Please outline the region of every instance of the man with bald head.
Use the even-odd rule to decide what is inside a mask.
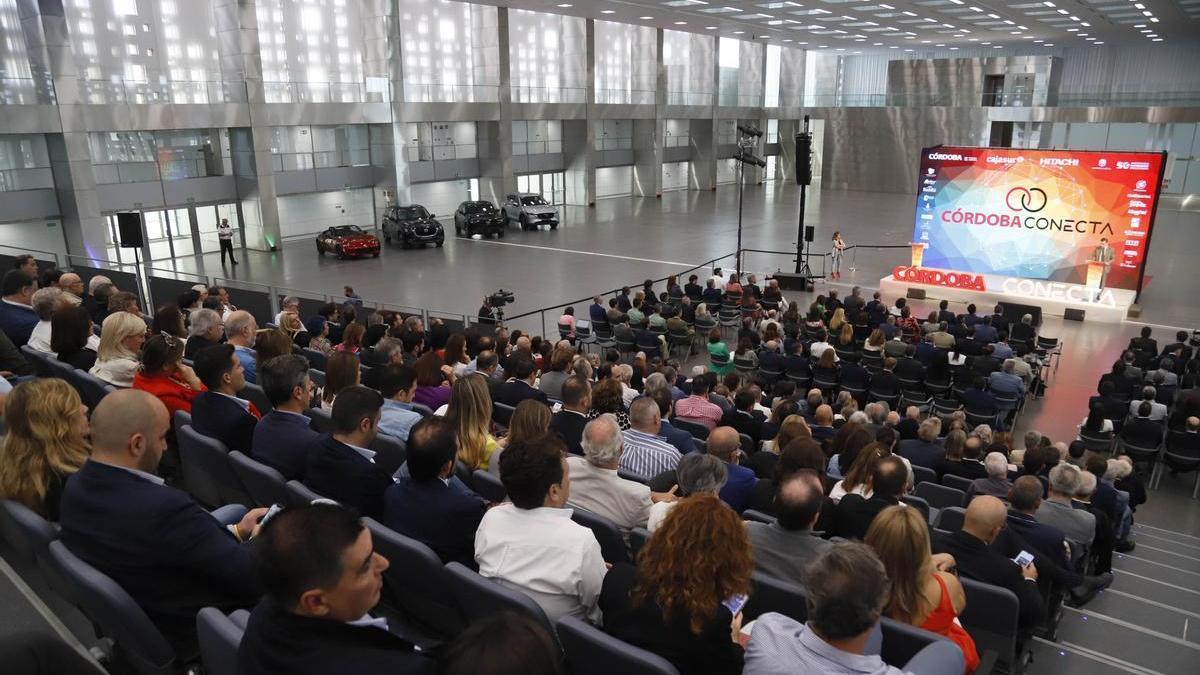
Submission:
[[[228,343],[234,346],[236,355],[244,369],[244,375],[246,382],[257,384],[257,354],[253,347],[255,341],[258,328],[255,318],[248,311],[239,310],[231,313],[225,321],[225,330]]]
[[[95,408],[91,422],[92,455],[64,487],[61,508],[62,541],[71,552],[117,582],[136,601],[172,645],[181,663],[198,655],[194,620],[199,609],[212,605],[226,612],[255,605],[261,593],[250,548],[242,544],[253,536],[266,509],[246,510],[243,506],[225,507],[210,515],[185,492],[167,486],[155,472],[166,446],[166,435],[171,423],[166,408],[156,397],[140,390],[125,389],[108,394]]]
[[[1004,542],[997,542],[1006,525],[1007,509],[1003,502],[995,497],[983,495],[973,498],[967,508],[962,529],[947,535],[934,530],[931,549],[936,553],[948,553],[954,556],[957,570],[961,576],[1011,590],[1019,601],[1019,631],[1031,632],[1043,617],[1043,598],[1038,588],[1038,571],[1033,562],[1021,567],[1009,557],[1010,552],[1000,547]],[[1019,550],[1011,553],[1015,558]]]
[[[727,464],[728,478],[719,493],[720,498],[739,513],[749,506],[758,479],[754,471],[747,467],[740,466],[740,460],[742,455],[740,435],[735,428],[727,426],[721,426],[714,429],[709,435],[707,441],[707,452]]]
[[[75,306],[81,305],[85,288],[84,284],[81,278],[78,274],[67,272],[62,275],[59,279],[57,285],[63,292],[63,300]]]
[[[775,498],[776,522],[769,524],[752,521],[746,521],[747,531],[752,547],[756,569],[783,580],[801,584],[804,567],[832,543],[813,534],[813,527],[819,518],[825,498],[823,482],[816,472],[804,469],[787,477],[779,484]]]
[[[813,417],[813,422],[810,426],[811,436],[814,440],[824,445],[828,443],[837,432],[833,425],[834,419],[833,408],[828,404],[821,404],[815,410]]]

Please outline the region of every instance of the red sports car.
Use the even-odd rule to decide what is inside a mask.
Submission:
[[[353,225],[330,227],[316,237],[316,246],[319,254],[330,252],[335,253],[339,258],[350,257],[360,257],[368,255],[378,257],[381,246],[377,236],[364,232],[360,227]]]

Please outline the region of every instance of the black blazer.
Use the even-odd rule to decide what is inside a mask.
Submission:
[[[191,336],[186,340],[185,347],[184,358],[190,360],[194,360],[200,351],[212,346],[217,346],[218,342],[211,341],[202,336]]]
[[[78,370],[89,371],[95,364],[98,355],[94,350],[83,348],[70,352],[60,352],[56,357],[61,361],[70,365]]]
[[[949,553],[953,555],[959,574],[974,580],[1008,589],[1019,599],[1019,627],[1024,630],[1031,630],[1037,626],[1043,616],[1043,601],[1036,582],[1024,580],[1020,568],[1007,556],[973,535],[960,530],[947,535],[932,529],[932,550],[937,553]]]
[[[963,477],[971,480],[988,477],[986,469],[982,462],[967,459],[963,459],[958,461],[951,461],[943,459],[933,467],[938,474],[939,478],[948,474]]]
[[[567,446],[568,450],[573,454],[582,455],[581,440],[584,428],[589,421],[585,415],[566,410],[561,410],[552,416],[549,426],[549,431],[557,434]]]
[[[678,612],[669,621],[665,620],[661,609],[655,602],[648,602],[636,608],[632,604],[630,594],[637,582],[636,568],[626,564],[617,564],[606,574],[598,603],[604,615],[604,630],[615,637],[659,655],[674,665],[681,675],[735,675],[742,672],[744,656],[743,647],[730,641],[729,626],[733,617],[724,605],[718,605],[715,616],[704,625],[699,636],[691,632],[689,619],[684,612]]]
[[[1052,526],[1040,523],[1032,516],[1010,510],[1007,517],[1007,525],[1011,531],[1052,561],[1058,566],[1069,570],[1073,567],[1064,549],[1065,537],[1062,531]]]
[[[914,358],[905,357],[898,360],[894,372],[897,377],[908,380],[915,380],[920,382],[925,379],[926,369],[925,365]]]
[[[393,484],[392,478],[376,464],[361,455],[354,449],[328,435],[324,435],[316,446],[307,463],[305,484],[320,495],[330,498],[356,510],[361,514],[378,520],[382,518],[384,490]]]
[[[869,390],[883,394],[896,394],[900,392],[900,385],[899,380],[894,373],[886,370],[881,370],[872,376]]]
[[[275,410],[263,416],[260,422],[255,426],[250,454],[256,460],[277,470],[288,480],[300,480],[304,478],[308,457],[316,451],[321,439],[321,434],[311,428],[309,419],[302,415]]]
[[[529,385],[528,383],[520,380],[514,380],[503,383],[499,390],[499,401],[515,408],[518,404],[527,399],[534,399],[542,403],[547,403],[548,398],[546,393]]]
[[[897,447],[897,454],[909,460],[912,464],[923,467],[933,469],[937,463],[943,459],[945,451],[941,446],[934,443],[927,442],[918,438],[910,440],[901,440]]]
[[[721,426],[731,426],[741,434],[747,434],[751,438],[754,447],[751,451],[757,451],[761,441],[762,435],[763,421],[752,414],[742,411],[735,410],[725,413],[721,421]]]
[[[418,481],[406,476],[385,490],[382,523],[396,532],[422,542],[436,552],[444,563],[456,561],[473,569],[477,568],[474,558],[474,541],[477,528],[486,510],[486,501],[453,476],[447,484],[438,479]]]
[[[834,535],[850,539],[862,539],[865,535],[875,516],[884,509],[900,502],[894,497],[886,497],[879,495],[873,495],[871,499],[865,499],[859,494],[847,494],[839,502],[836,511],[834,531]]]
[[[90,460],[66,483],[61,502],[62,541],[74,554],[114,579],[139,604],[176,650],[182,661],[197,653],[195,625],[197,611],[206,606],[215,606],[226,612],[254,605],[261,593],[252,552],[182,490],[155,483],[124,469]]]
[[[283,672],[292,675],[324,675],[330,673],[345,675],[362,675],[384,673],[399,675],[433,675],[436,671],[434,661],[413,651],[413,645],[395,634],[376,626],[357,626],[337,621],[297,615],[268,600],[264,600],[252,611],[238,650],[238,674],[243,675],[275,675]]]
[[[192,426],[195,431],[220,441],[230,450],[250,454],[253,441],[255,428],[259,419],[228,397],[212,391],[205,391],[194,397],[192,405]]]

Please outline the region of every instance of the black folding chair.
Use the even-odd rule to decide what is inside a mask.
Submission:
[[[545,629],[549,635],[557,641],[554,630],[542,608],[530,596],[484,577],[456,562],[451,562],[446,565],[446,571],[450,578],[449,590],[457,605],[462,616],[476,620],[502,612],[512,612],[526,616]]]
[[[197,632],[201,658],[206,674],[217,675],[238,675],[237,654],[245,628],[240,626],[216,607],[204,607],[197,615]]]
[[[423,543],[396,532],[369,517],[362,520],[371,533],[375,549],[389,561],[389,568],[384,573],[384,603],[402,616],[406,622],[423,635],[434,640],[451,639],[465,628],[467,621],[461,613],[450,589],[451,577],[436,553]]]
[[[255,505],[260,506],[283,505],[287,503],[287,497],[286,480],[282,474],[273,468],[255,460],[238,451],[231,451],[228,456],[229,463],[234,473],[246,489]]]
[[[926,481],[917,485],[914,491],[914,495],[925,500],[931,508],[964,507],[966,502],[966,492],[931,481]]]
[[[507,497],[506,489],[498,476],[492,474],[486,471],[476,469],[472,475],[472,488],[482,497],[489,502],[498,503],[505,501]]]
[[[573,617],[563,617],[557,624],[558,635],[564,650],[566,663],[571,675],[610,675],[614,673],[625,675],[678,675],[677,669],[669,662],[657,654],[636,647],[613,637],[584,621]]]
[[[572,507],[572,520],[579,524],[591,529],[601,547],[602,555],[605,561],[614,564],[630,561],[629,555],[619,529],[614,522],[605,517],[578,507]]]
[[[776,578],[759,571],[752,573],[752,587],[749,599],[743,611],[744,620],[748,622],[765,613],[774,612],[782,614],[802,623],[807,620],[807,603],[804,589],[797,584]]]

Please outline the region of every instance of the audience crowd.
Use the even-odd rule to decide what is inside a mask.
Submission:
[[[439,320],[371,310],[351,301],[303,318],[294,298],[263,328],[221,288],[197,287],[143,316],[134,296],[101,277],[38,272],[20,258],[0,287],[0,366],[17,384],[1,379],[5,433],[0,458],[0,494],[59,524],[66,548],[126,589],[185,662],[197,658],[196,613],[204,607],[252,609],[238,655],[240,673],[562,672],[554,637],[525,617],[482,620],[436,650],[416,648],[378,613],[389,562],[372,544],[376,524],[533,600],[552,623],[573,616],[669,661],[682,673],[899,672],[866,646],[882,620],[906,624],[948,637],[968,674],[980,663],[981,650],[961,616],[971,594],[960,578],[1010,589],[1020,601],[1018,640],[1053,635],[1058,604],[1083,605],[1112,581],[1112,552],[1132,550],[1129,531],[1159,445],[1200,457],[1200,364],[1185,332],[1161,350],[1146,327],[1098,384],[1075,439],[1009,432],[1026,398],[1043,393],[1042,370],[1054,347],[1040,343],[1030,316],[1010,324],[1003,312],[952,314],[943,303],[922,323],[902,298],[820,295],[805,309],[753,275],[669,278],[659,294],[651,281],[579,312],[564,312],[557,341],[492,324],[456,332]],[[206,503],[187,492],[189,463],[178,452],[185,426],[328,499],[266,515],[265,505]],[[806,617],[765,612],[745,622],[741,603],[761,591],[754,574],[804,589]],[[65,363],[115,390],[88,405],[66,380],[36,376],[30,350]]]

